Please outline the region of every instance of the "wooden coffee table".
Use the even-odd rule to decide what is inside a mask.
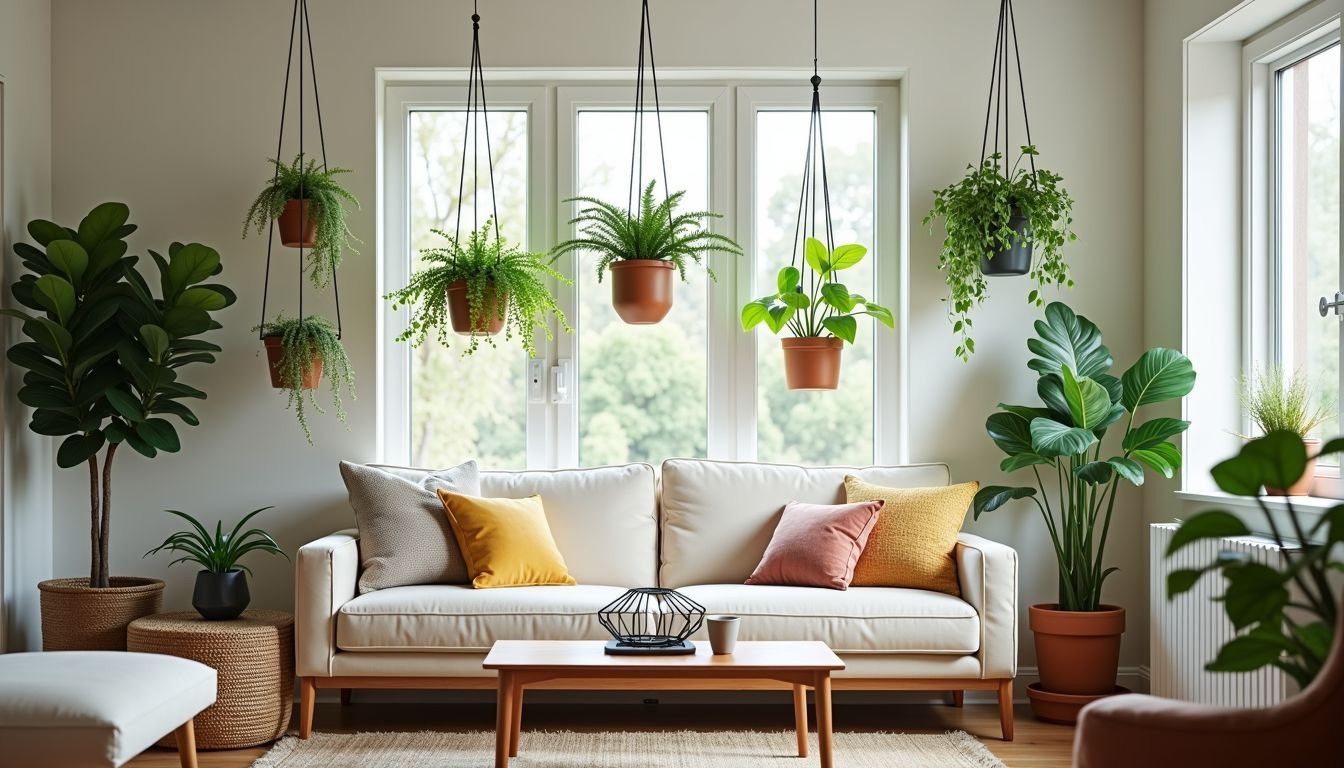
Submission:
[[[706,642],[698,645],[695,655],[677,656],[605,655],[603,641],[496,641],[482,666],[498,672],[496,744],[496,768],[505,768],[518,751],[523,692],[527,686],[548,681],[568,681],[576,689],[596,689],[616,687],[603,682],[619,680],[624,688],[633,683],[653,689],[690,681],[722,682],[760,680],[777,681],[792,685],[799,757],[807,757],[806,687],[814,687],[817,730],[822,768],[832,768],[831,672],[844,669],[844,662],[822,642],[739,642],[733,655],[713,656]]]

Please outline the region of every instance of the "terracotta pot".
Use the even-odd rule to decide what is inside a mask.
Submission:
[[[502,331],[506,323],[507,295],[501,296],[497,294],[493,283],[488,283],[485,294],[487,306],[473,327],[471,321],[471,310],[465,280],[456,280],[446,288],[451,324],[454,331],[460,335],[496,335]]]
[[[134,619],[160,612],[164,582],[158,579],[129,577],[110,577],[111,587],[99,589],[90,587],[88,578],[58,578],[39,582],[43,651],[86,650],[126,650],[126,628]]]
[[[784,355],[787,386],[788,390],[816,391],[838,389],[844,340],[834,337],[796,337],[781,339]]]
[[[1027,689],[1027,693],[1033,713],[1039,719],[1048,722],[1071,725],[1075,723],[1082,708],[1094,701],[1114,695],[1132,693],[1129,689],[1119,685],[1108,693],[1096,695],[1074,695],[1048,692],[1044,690],[1039,682],[1030,684]]]
[[[1037,604],[1030,607],[1029,615],[1030,627],[1034,634],[1041,687],[1046,692],[1079,696],[1107,696],[1115,690],[1121,640],[1125,625],[1125,609],[1104,604],[1099,611],[1059,611],[1057,604]]]
[[[287,389],[282,364],[284,353],[282,342],[282,337],[269,335],[263,338],[267,355],[272,387],[279,389]],[[303,372],[302,388],[311,390],[320,387],[323,371],[323,362],[320,356],[315,356],[309,368]]]
[[[673,307],[673,280],[675,265],[668,261],[644,259],[614,261],[610,266],[612,285],[612,304],[617,314],[625,323],[638,325],[659,323]]]
[[[1314,483],[1316,460],[1315,455],[1320,451],[1321,440],[1314,438],[1302,438],[1307,450],[1308,459],[1305,470],[1300,478],[1287,489],[1283,489],[1266,486],[1265,491],[1267,495],[1276,496],[1310,496]]]
[[[278,226],[282,244],[289,247],[313,249],[315,243],[316,221],[314,217],[315,208],[309,200],[290,200],[286,204],[278,220]]]

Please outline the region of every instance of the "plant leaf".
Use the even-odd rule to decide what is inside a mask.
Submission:
[[[829,260],[831,270],[836,271],[850,268],[861,262],[867,252],[867,248],[857,244],[844,244],[836,247]]]
[[[823,320],[823,326],[837,337],[852,344],[855,340],[857,332],[857,322],[853,316],[842,315],[828,317]]]
[[[177,452],[180,448],[180,441],[175,429],[170,422],[160,418],[149,418],[135,425],[136,434],[156,449],[167,452]]]
[[[1082,429],[1095,430],[1110,415],[1111,403],[1107,390],[1099,384],[1085,377],[1076,378],[1068,365],[1061,367],[1063,385],[1062,390],[1075,426]]]
[[[1020,414],[1009,412],[994,413],[986,419],[985,428],[991,440],[1002,450],[1010,456],[1033,452],[1029,420]]]
[[[1122,402],[1131,413],[1141,406],[1183,397],[1192,391],[1197,376],[1189,359],[1174,349],[1158,347],[1146,351],[1122,376],[1123,392]]]
[[[827,261],[829,253],[825,245],[819,239],[808,237],[805,242],[805,261],[816,273],[824,277],[831,270]]]
[[[791,266],[785,266],[779,272],[777,278],[777,286],[779,294],[798,292],[801,286],[801,272],[798,268]]]
[[[1014,487],[1002,486],[986,486],[976,493],[972,503],[974,519],[978,519],[981,514],[996,510],[1008,501],[1035,496],[1036,489],[1025,486]]]
[[[1077,376],[1090,378],[1106,372],[1113,362],[1110,352],[1103,343],[1100,330],[1087,318],[1077,315],[1066,305],[1060,302],[1053,302],[1046,307],[1044,318],[1035,322],[1034,326],[1039,338],[1028,339],[1027,346],[1036,356],[1027,365],[1040,374],[1059,374],[1062,367],[1067,365]]]
[[[72,284],[78,284],[85,273],[89,263],[89,257],[86,251],[76,242],[69,240],[56,240],[47,245],[47,257],[52,264],[66,275]]]
[[[1181,456],[1179,450],[1171,443],[1163,442],[1146,449],[1132,451],[1130,456],[1169,479],[1173,478],[1181,463]]]
[[[1082,454],[1097,441],[1095,434],[1089,430],[1068,426],[1048,418],[1036,418],[1030,424],[1033,449],[1035,453],[1048,458]]]
[[[1153,419],[1131,430],[1124,435],[1123,448],[1129,450],[1145,449],[1166,441],[1170,437],[1184,432],[1189,426],[1190,422],[1178,419],[1162,417]]]

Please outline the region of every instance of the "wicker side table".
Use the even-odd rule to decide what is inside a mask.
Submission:
[[[233,621],[207,621],[195,612],[167,613],[143,617],[132,622],[127,631],[127,651],[170,654],[204,663],[218,671],[217,701],[195,718],[196,741],[199,749],[235,749],[270,743],[287,731],[293,704],[294,659],[293,618],[289,613],[250,609]]]

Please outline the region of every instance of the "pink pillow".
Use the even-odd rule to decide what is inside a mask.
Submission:
[[[806,586],[847,590],[853,578],[856,564],[876,523],[884,503],[881,499],[837,505],[824,505],[793,501],[788,503],[760,563],[745,583],[751,585]]]

